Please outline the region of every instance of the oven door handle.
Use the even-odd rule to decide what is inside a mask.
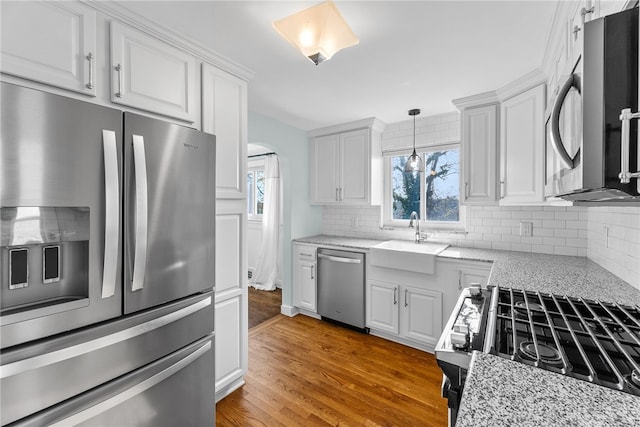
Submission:
[[[551,133],[550,138],[553,146],[556,152],[565,165],[571,169],[574,169],[575,165],[575,158],[579,152],[580,148],[576,153],[576,156],[572,158],[568,153],[563,143],[559,128],[560,122],[560,114],[562,106],[567,95],[572,87],[576,88],[579,94],[581,91],[581,87],[579,77],[572,73],[562,86],[555,100],[551,114]]]

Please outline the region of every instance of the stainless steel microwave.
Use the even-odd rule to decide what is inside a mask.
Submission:
[[[638,82],[639,58],[638,27],[638,7],[588,22],[584,26],[584,54],[576,62],[564,81],[547,114],[546,131],[547,150],[546,154],[545,195],[558,197],[573,201],[612,201],[618,203],[640,203],[640,173],[634,173],[640,169],[640,157],[637,120],[630,119],[640,117],[637,113],[639,98]]]

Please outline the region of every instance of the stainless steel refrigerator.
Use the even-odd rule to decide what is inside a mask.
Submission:
[[[215,137],[196,130],[138,115],[2,82],[1,86],[0,195],[0,421],[2,425],[97,425],[140,426],[215,425],[214,354]]]

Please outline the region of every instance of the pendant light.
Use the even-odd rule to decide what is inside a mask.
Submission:
[[[420,114],[420,109],[412,109],[408,111],[409,116],[413,116],[414,121],[413,142],[413,152],[411,156],[407,160],[405,164],[405,172],[420,172],[424,171],[424,166],[423,159],[416,153],[415,142],[415,136],[416,132],[415,127],[415,116]]]

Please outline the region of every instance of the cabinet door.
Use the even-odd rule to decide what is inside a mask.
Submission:
[[[352,204],[366,204],[369,200],[368,194],[370,174],[369,172],[370,164],[370,160],[368,130],[364,129],[356,131],[348,132],[340,135],[340,141],[339,162],[340,166],[339,189],[339,199],[341,203]]]
[[[37,2],[33,1],[15,2],[2,2],[1,25],[1,72],[93,96],[96,94],[96,11],[78,2]]]
[[[339,134],[316,137],[311,143],[310,162],[310,195],[312,203],[331,204],[338,203],[339,197],[339,184],[338,180],[339,174],[338,156],[339,144]]]
[[[410,287],[404,287],[402,290],[401,301],[403,306],[401,324],[402,325],[401,336],[430,345],[435,345],[442,331],[442,293],[435,291]]]
[[[244,361],[247,357],[244,337],[247,326],[243,319],[243,299],[239,296],[216,303],[215,308],[215,325],[216,329],[215,344],[215,351],[216,355],[215,362],[216,391],[219,391],[244,375],[246,365]]]
[[[195,57],[155,38],[114,21],[111,21],[111,102],[137,108],[191,122],[197,121],[196,64]]]
[[[497,183],[497,105],[492,105],[467,109],[462,112],[462,129],[463,133],[462,144],[463,168],[463,204],[480,204],[495,203]]]
[[[203,131],[216,135],[216,198],[246,198],[246,170],[245,165],[247,141],[247,82],[207,64],[202,65],[202,85],[203,107],[202,115]]]
[[[366,314],[368,327],[378,330],[395,334],[399,334],[399,309],[398,298],[399,286],[394,284],[369,280],[367,284],[367,306]]]
[[[501,123],[500,152],[501,166],[500,171],[501,197],[500,204],[516,204],[541,203],[544,199],[544,125],[543,118],[545,94],[545,85],[540,85],[503,102],[501,106]]]
[[[316,274],[316,265],[317,264],[301,260],[296,260],[294,263],[294,267],[295,281],[293,287],[294,306],[300,307],[315,313],[317,310]]]

